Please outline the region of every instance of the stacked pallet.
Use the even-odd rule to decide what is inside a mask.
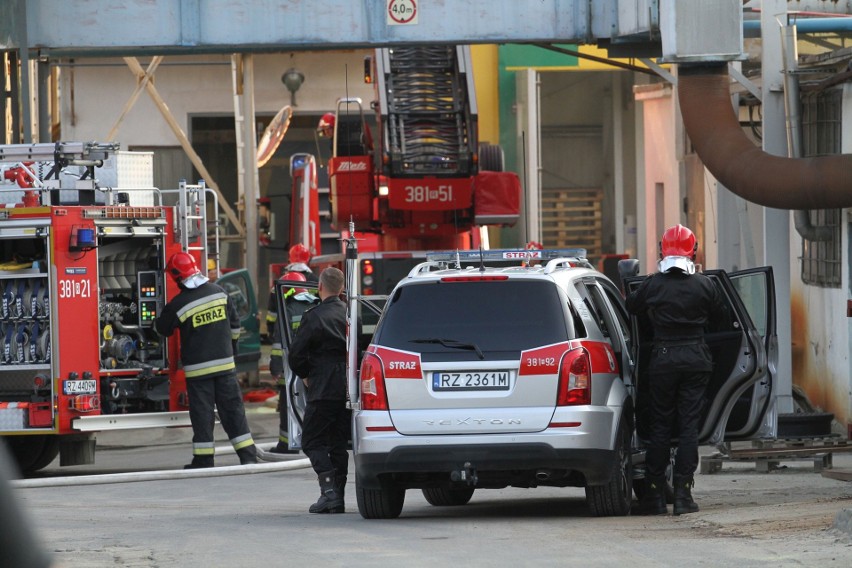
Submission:
[[[585,248],[589,259],[594,261],[602,255],[602,215],[601,206],[603,191],[599,189],[543,189],[541,203],[542,236],[543,244],[546,248]]]

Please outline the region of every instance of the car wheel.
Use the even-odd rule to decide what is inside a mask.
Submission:
[[[364,519],[388,519],[397,518],[400,514],[404,504],[405,490],[389,483],[383,483],[380,489],[370,489],[362,487],[356,477],[356,495],[359,512]]]
[[[423,488],[422,492],[428,503],[434,506],[458,506],[468,504],[476,488],[472,487],[454,488],[446,486]]]
[[[633,486],[632,443],[631,428],[625,414],[620,422],[617,437],[616,457],[613,461],[613,471],[609,482],[603,485],[586,487],[586,500],[591,513],[595,516],[621,516],[628,515],[631,509]]]

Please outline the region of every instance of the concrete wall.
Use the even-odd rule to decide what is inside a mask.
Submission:
[[[802,238],[794,231],[791,237],[791,258],[795,259],[791,264],[791,336],[793,384],[802,388],[812,404],[834,414],[845,434],[850,426],[850,364],[849,357],[850,335],[850,320],[845,313],[849,286],[848,247],[843,247],[846,259],[843,272],[843,284],[841,288],[825,288],[806,285],[801,282],[801,263],[798,259],[801,255]],[[848,223],[844,222],[842,226],[842,243],[849,243]],[[778,306],[779,311],[785,306]]]

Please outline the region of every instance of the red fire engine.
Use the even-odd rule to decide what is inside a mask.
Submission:
[[[331,227],[347,238],[350,221],[355,227],[361,255],[370,252],[369,274],[363,274],[360,283],[363,294],[386,294],[402,275],[399,268],[389,269],[387,278],[379,276],[388,260],[408,268],[428,250],[469,249],[482,245],[480,227],[514,225],[520,214],[520,184],[517,174],[503,171],[503,152],[499,146],[478,143],[478,114],[469,46],[415,46],[378,49],[365,64],[365,79],[375,85],[375,99],[370,106],[376,113],[373,129],[359,98],[339,99],[336,112],[323,116],[317,132],[333,140],[328,166],[330,193]],[[342,264],[342,256],[324,256],[313,261],[319,267],[329,264]]]
[[[27,472],[46,467],[59,453],[61,466],[94,462],[95,433],[101,430],[189,425],[184,374],[177,366],[179,356],[177,339],[160,339],[151,324],[168,298],[178,292],[174,283],[163,275],[164,264],[171,254],[183,249],[198,257],[200,267],[207,267],[206,218],[206,187],[182,184],[172,197],[175,205],[162,205],[163,192],[150,189],[146,192],[100,187],[94,170],[119,152],[116,144],[48,143],[0,146],[0,169],[4,167],[0,192],[0,342],[0,435],[4,436],[22,471]]]

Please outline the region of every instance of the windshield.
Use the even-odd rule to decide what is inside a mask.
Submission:
[[[568,332],[556,287],[551,281],[506,280],[502,281],[434,282],[404,286],[397,289],[388,304],[374,341],[384,346],[421,353],[463,353],[465,357],[478,357],[477,350],[486,353],[519,351],[568,340]],[[466,352],[458,346],[470,346]]]

